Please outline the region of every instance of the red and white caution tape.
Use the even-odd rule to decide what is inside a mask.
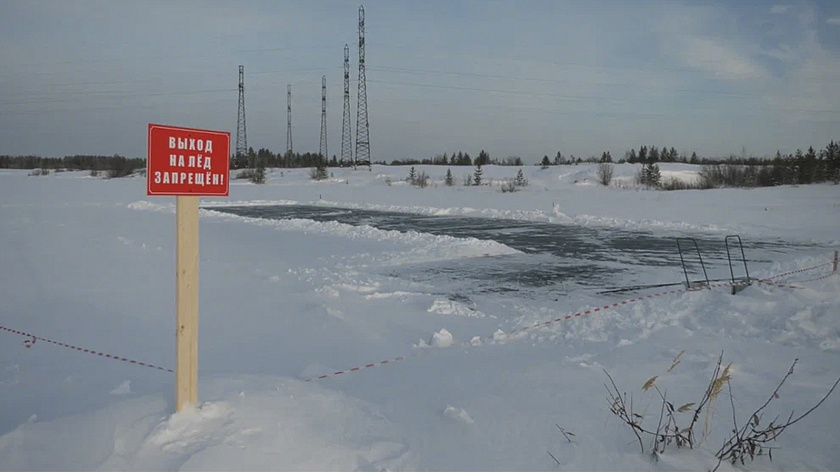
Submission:
[[[677,289],[655,293],[613,303],[567,315],[546,321],[537,323],[511,331],[508,335],[516,334],[537,328],[548,326],[555,323],[566,321],[601,312],[649,299],[682,293],[692,292],[716,288],[749,285],[748,281],[737,281],[735,282],[724,282],[689,288]],[[369,369],[375,367],[405,360],[412,357],[416,357],[429,350],[425,349],[406,356],[402,356],[392,359],[325,374],[304,380],[306,382],[321,380]],[[834,263],[831,261],[826,263],[773,276],[755,281],[757,283],[771,285],[779,287],[789,287],[789,286],[772,282],[770,280],[816,269]],[[797,283],[819,280],[829,277],[835,273],[833,272],[824,276],[806,281],[798,281]],[[493,336],[478,337],[482,342],[493,339]]]
[[[682,293],[686,293],[708,289],[737,286],[749,284],[745,281],[716,283],[705,286],[677,289],[655,293],[605,305],[556,318],[548,321],[540,322],[514,330],[510,334],[516,334],[533,329],[594,314],[649,299]],[[68,344],[16,330],[0,325],[0,330],[25,337],[24,344],[27,349],[31,348],[38,340],[73,350],[97,356],[172,373],[172,369],[158,366],[148,363]],[[358,372],[380,366],[401,362],[409,358],[416,357],[429,350],[422,350],[411,354],[383,360],[325,374],[304,380],[310,382]],[[771,280],[785,277],[795,274],[817,269],[833,263],[834,260],[811,267],[779,274],[755,282],[780,287],[801,288],[790,285],[771,282]],[[803,283],[829,278],[833,273],[811,279],[798,281],[792,283]],[[492,335],[477,339],[492,339]]]
[[[310,382],[318,380],[321,380],[346,374],[355,373],[364,370],[376,367],[390,364],[400,362],[412,357],[416,357],[421,354],[418,352],[405,356],[401,356],[377,362],[355,367],[345,370],[321,375],[313,378],[305,379],[304,382]]]
[[[155,369],[167,372],[174,372],[172,369],[161,367],[148,363],[143,362],[120,356],[105,353],[98,351],[80,347],[42,337],[37,337],[29,333],[16,330],[0,325],[0,330],[25,337],[24,344],[27,349],[31,348],[38,340],[73,350],[97,356],[141,366]]]

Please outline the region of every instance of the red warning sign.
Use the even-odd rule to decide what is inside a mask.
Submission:
[[[154,124],[148,124],[147,195],[177,196],[181,195],[204,196],[229,196],[229,186],[230,133],[169,126]]]

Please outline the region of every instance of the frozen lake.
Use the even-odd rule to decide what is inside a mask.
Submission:
[[[519,254],[416,264],[396,268],[387,274],[444,288],[453,297],[466,297],[475,293],[507,295],[529,299],[555,299],[574,290],[599,290],[636,284],[639,273],[646,273],[660,283],[678,283],[684,279],[676,237],[688,237],[673,234],[661,235],[648,232],[502,219],[455,216],[434,216],[405,213],[305,205],[220,206],[212,209],[247,217],[271,219],[306,219],[321,222],[333,221],[356,226],[367,225],[381,230],[413,231],[454,237],[496,241],[523,252]],[[788,254],[792,251],[815,248],[801,243],[793,245],[784,241],[757,241],[743,240],[743,246],[749,269],[758,269],[771,263],[773,254]],[[723,238],[692,236],[696,242],[710,279],[730,278],[726,248]],[[703,279],[703,272],[692,243],[684,240],[682,246],[687,269],[692,280]],[[739,247],[730,246],[735,276],[740,278],[744,273]]]

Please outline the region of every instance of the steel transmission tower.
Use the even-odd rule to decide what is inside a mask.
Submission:
[[[356,140],[355,161],[355,166],[365,165],[371,167],[370,157],[369,130],[366,89],[365,66],[365,59],[364,6],[359,6],[359,76],[358,91]]]
[[[320,154],[325,163],[329,160],[327,144],[327,131],[326,108],[326,101],[327,97],[326,92],[326,77],[322,75],[322,92],[321,115],[321,127],[319,151]]]
[[[291,91],[291,87],[290,83],[287,87],[287,142],[286,157],[290,159],[293,152],[292,129],[292,124]]]
[[[236,150],[235,167],[245,167],[248,154],[246,128],[245,103],[244,72],[244,66],[239,65],[239,83],[238,87],[239,93],[238,118],[236,141]]]
[[[344,54],[344,104],[341,149],[341,166],[349,166],[353,164],[353,152],[352,148],[350,98],[349,59],[349,46],[345,43]]]

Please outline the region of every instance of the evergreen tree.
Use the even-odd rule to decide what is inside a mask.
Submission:
[[[488,165],[490,162],[490,158],[488,153],[482,149],[479,154],[477,158],[475,160],[475,164],[478,165]]]
[[[644,165],[641,171],[641,183],[649,187],[658,187],[661,181],[661,177],[660,170],[658,166],[655,162],[649,162]]]
[[[832,140],[826,148],[824,152],[824,156],[827,178],[835,182],[835,183],[840,182],[840,143],[836,143]]]
[[[547,155],[545,155],[542,160],[541,162],[541,166],[544,170],[545,169],[549,167],[551,163]]]
[[[249,147],[248,151],[247,159],[248,167],[252,169],[256,167],[256,153],[253,147]]]
[[[648,155],[648,148],[645,146],[641,146],[638,153],[638,162],[642,164],[646,164],[647,163]]]
[[[453,177],[451,171],[451,169],[447,169],[447,172],[445,178],[445,185],[450,187],[454,185]]]
[[[314,180],[323,180],[327,179],[328,175],[326,161],[318,155],[315,161],[315,165],[310,172],[310,178]]]
[[[631,149],[629,152],[629,156],[627,158],[627,162],[631,164],[635,164],[638,160],[635,149]]]
[[[806,184],[812,183],[816,181],[818,170],[818,162],[816,153],[812,146],[809,147],[802,160],[800,166],[800,176],[801,174],[800,182]]]
[[[555,165],[559,165],[563,164],[564,159],[560,151],[558,151],[555,157],[554,163]]]
[[[415,185],[417,181],[417,174],[414,167],[412,166],[409,171],[409,174],[407,180],[411,185]]]
[[[655,163],[660,161],[660,155],[659,150],[655,147],[657,146],[651,146],[648,157],[648,160]]]
[[[238,169],[242,169],[247,167],[247,154],[236,154],[231,161],[232,167]]]
[[[793,184],[796,185],[802,183],[803,172],[802,165],[805,159],[804,154],[801,149],[797,149],[794,155],[788,157],[791,157],[791,169],[793,177]]]
[[[611,163],[612,161],[611,155],[609,151],[606,151],[602,153],[602,156],[600,162],[605,163]]]
[[[473,185],[477,186],[481,185],[483,173],[483,171],[480,165],[477,165],[473,176]]]
[[[519,187],[523,187],[528,185],[528,181],[527,180],[524,176],[522,169],[519,169],[513,182],[515,186]]]

